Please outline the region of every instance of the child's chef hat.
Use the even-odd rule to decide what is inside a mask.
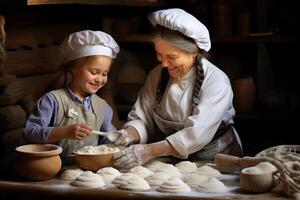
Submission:
[[[79,58],[87,56],[97,55],[101,55],[108,56],[112,58],[116,58],[117,54],[118,54],[120,49],[118,45],[114,39],[108,34],[101,31],[84,30],[70,34],[62,43],[60,47],[60,51],[64,63]]]
[[[211,45],[209,33],[206,27],[200,21],[190,14],[185,11],[181,9],[175,8],[171,8],[173,9],[169,9],[161,10],[150,13],[148,17],[152,25],[155,26],[158,24],[172,30],[178,31],[185,35],[186,36],[192,38],[200,49],[202,49],[208,52],[210,49]]]

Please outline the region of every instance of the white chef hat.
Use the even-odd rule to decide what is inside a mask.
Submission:
[[[70,34],[62,43],[60,47],[60,52],[64,63],[79,58],[87,56],[97,55],[101,55],[108,56],[112,58],[116,58],[117,54],[118,54],[120,49],[118,45],[114,39],[108,34],[104,32],[100,31],[85,30]]]
[[[193,39],[199,48],[204,50],[208,52],[210,50],[211,44],[209,33],[208,29],[200,21],[190,14],[183,10],[178,8],[173,8],[171,9],[166,9],[153,12],[149,14],[148,18],[153,26],[160,25],[169,29],[181,32],[183,34],[188,37]]]

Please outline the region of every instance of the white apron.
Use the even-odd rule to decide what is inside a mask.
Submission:
[[[239,144],[235,134],[231,125],[227,125],[222,122],[211,142],[202,149],[190,155],[189,154],[189,159],[196,160],[213,160],[216,154],[219,153],[229,154],[237,156],[242,156],[242,150]],[[175,133],[180,130],[184,128],[184,124],[183,123],[166,120],[161,117],[157,113],[155,109],[153,109],[153,118],[157,127],[166,137]]]

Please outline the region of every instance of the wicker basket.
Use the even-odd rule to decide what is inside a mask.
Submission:
[[[292,196],[299,195],[300,191],[300,145],[278,145],[280,146],[275,146],[264,150],[257,154],[255,157],[259,159],[266,159],[273,164],[279,169],[279,173],[276,174],[277,180],[277,185],[282,187],[287,196]]]

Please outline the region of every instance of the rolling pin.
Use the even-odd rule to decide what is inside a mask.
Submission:
[[[232,170],[236,170],[240,169],[257,165],[261,160],[257,158],[253,157],[247,157],[249,156],[243,157],[239,157],[226,154],[222,154],[218,153],[220,154],[216,154],[214,161],[217,167],[224,168]]]

